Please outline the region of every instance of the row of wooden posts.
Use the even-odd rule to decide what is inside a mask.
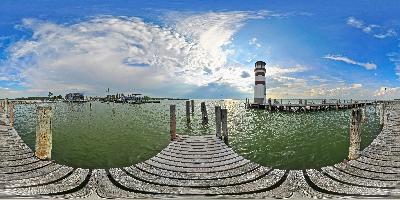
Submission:
[[[39,106],[37,109],[37,121],[36,136],[35,155],[40,159],[46,160],[51,159],[52,139],[52,108]],[[349,160],[357,159],[360,155],[361,131],[361,124],[363,120],[363,110],[359,108],[352,110],[350,125],[350,139],[349,154],[348,156]],[[223,139],[226,144],[228,144],[227,109],[223,109],[219,106],[215,106],[216,136],[221,139]],[[175,140],[179,139],[176,132],[176,105],[170,105],[170,132],[171,140]],[[12,128],[14,125],[14,103],[9,103],[7,99],[0,103],[0,108],[5,111],[6,116],[8,116],[10,125]],[[388,123],[389,117],[389,113],[385,114],[386,104],[382,102],[380,112],[380,123],[382,126]],[[186,101],[186,112],[187,122],[190,123],[190,104],[192,113],[194,114],[194,100],[190,101],[192,102]],[[208,124],[208,119],[205,102],[201,102],[202,120],[203,124]]]
[[[353,109],[352,111],[350,125],[350,141],[348,159],[351,160],[357,159],[360,155],[361,133],[361,122],[362,124],[364,118],[363,113],[365,116],[365,114],[362,109],[358,108],[359,109]],[[385,102],[381,104],[380,115],[380,124],[382,129],[389,121],[389,117],[390,115],[389,113],[385,113],[386,108],[386,104]]]
[[[228,137],[227,119],[228,115],[227,109],[221,109],[221,106],[215,106],[215,108],[216,136],[221,139],[223,139],[226,144],[229,144]],[[170,105],[170,132],[171,140],[175,140],[177,139],[176,128],[176,105]],[[190,100],[192,101],[186,101],[186,120],[188,127],[191,121],[191,113],[193,116],[194,112],[195,104],[194,100]],[[208,124],[209,120],[207,112],[207,110],[205,102],[201,102],[201,106],[202,124],[204,125]]]
[[[313,99],[309,99],[311,100],[311,104],[308,104],[308,99],[289,99],[292,100],[293,102],[293,104],[298,104],[309,105],[318,104],[320,103],[314,103],[314,101]],[[360,103],[364,102],[365,103],[371,102],[373,101],[367,100],[356,100],[353,102],[353,99],[349,100],[346,100],[336,99],[336,104],[344,103]],[[272,104],[283,104],[283,99],[280,99],[280,100],[268,98],[267,100],[267,104],[271,105]],[[327,99],[322,99],[320,104],[328,104],[327,103]],[[250,101],[250,99],[246,98],[245,101],[246,104],[251,104]],[[292,102],[290,101],[289,100],[287,104],[292,104]],[[294,102],[297,100],[297,103]],[[377,102],[376,100],[373,102]],[[316,99],[315,101],[317,101]]]
[[[36,133],[35,156],[43,160],[51,160],[52,142],[52,118],[51,107],[45,107],[39,106],[37,109],[37,116]],[[13,129],[15,120],[15,106],[17,102],[10,102],[6,99],[0,102],[0,110],[4,111],[7,119],[8,116],[9,124],[10,128]]]

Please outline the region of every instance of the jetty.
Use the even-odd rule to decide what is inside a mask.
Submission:
[[[368,105],[376,105],[379,103],[372,101],[361,102],[341,103],[328,103],[324,102],[318,103],[305,104],[301,103],[287,103],[281,104],[283,103],[256,104],[252,104],[246,101],[246,107],[252,109],[265,109],[271,111],[285,111],[289,112],[300,111],[315,111],[334,110],[351,109],[364,107]]]
[[[156,198],[190,197],[209,198],[337,198],[345,197],[364,198],[370,197],[377,198],[400,198],[400,102],[392,102],[383,107],[384,124],[381,132],[368,147],[359,152],[355,149],[356,158],[333,165],[315,169],[293,170],[283,170],[260,165],[239,155],[232,150],[221,137],[221,133],[198,136],[176,135],[172,129],[173,139],[167,147],[155,156],[143,162],[126,167],[105,169],[84,169],[61,165],[50,159],[39,159],[36,152],[30,149],[24,142],[11,124],[13,119],[6,113],[2,114],[0,129],[0,198],[24,197],[41,198],[49,197],[56,198]],[[351,134],[358,132],[359,111],[353,111]],[[45,124],[38,129],[47,129]],[[355,139],[354,144],[359,144],[359,140]],[[176,117],[171,114],[171,122]],[[171,105],[171,113],[175,111]],[[45,116],[39,119],[47,120]],[[221,127],[224,131],[224,121]]]

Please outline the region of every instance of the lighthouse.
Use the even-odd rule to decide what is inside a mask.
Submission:
[[[257,104],[262,105],[266,103],[266,92],[265,75],[266,71],[265,67],[266,63],[262,61],[257,61],[255,64],[255,70],[254,68],[255,76],[254,96],[254,103]]]

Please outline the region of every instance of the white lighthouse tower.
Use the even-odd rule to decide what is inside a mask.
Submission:
[[[262,61],[257,61],[255,64],[255,70],[254,68],[255,76],[254,96],[254,103],[257,104],[261,105],[266,103],[266,84],[265,75],[266,71],[265,67],[266,63]]]

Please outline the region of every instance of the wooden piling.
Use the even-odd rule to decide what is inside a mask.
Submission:
[[[272,111],[272,101],[270,97],[268,100],[268,107],[269,111]]]
[[[189,125],[190,121],[190,101],[186,101],[186,114],[187,122]]]
[[[8,114],[8,108],[9,110],[8,106],[9,102],[8,103],[8,98],[5,98],[4,103],[4,114],[5,112],[7,118]]]
[[[228,135],[227,120],[227,109],[221,109],[221,119],[222,125],[223,137],[225,144],[229,145]]]
[[[349,154],[348,156],[349,160],[353,160],[358,158],[360,155],[361,132],[361,127],[360,127],[362,119],[362,113],[361,109],[356,109],[352,110],[352,111],[350,127],[350,139]]]
[[[51,158],[52,142],[52,130],[51,128],[52,124],[51,107],[45,107],[39,106],[37,109],[37,116],[36,137],[35,156],[43,160],[50,160]]]
[[[202,120],[202,124],[204,125],[208,124],[208,118],[207,111],[206,107],[205,102],[201,102],[201,106]]]
[[[171,141],[175,140],[176,138],[176,105],[170,105],[170,133]]]
[[[384,126],[387,126],[389,119],[390,114],[388,113],[387,112],[384,116],[384,124],[383,122]]]
[[[380,113],[380,124],[383,128],[384,123],[384,119],[385,109],[385,104],[383,103],[381,104]]]
[[[219,106],[215,106],[215,114],[216,130],[216,135],[218,138],[222,139],[221,130],[221,107]]]
[[[194,114],[194,109],[195,105],[194,104],[194,100],[191,100],[191,113]]]
[[[361,108],[362,114],[361,112],[362,118],[361,122],[363,123],[366,122],[367,118],[366,117],[366,108]]]
[[[12,103],[10,103],[9,108],[9,123],[11,128],[14,128],[14,121],[15,117],[14,112],[14,104]]]

